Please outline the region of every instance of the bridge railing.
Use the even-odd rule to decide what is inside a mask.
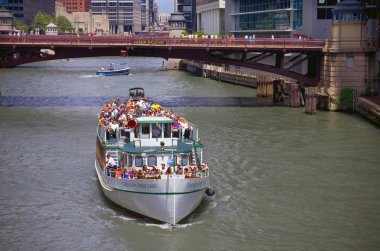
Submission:
[[[0,42],[4,43],[19,44],[38,44],[61,45],[112,45],[155,46],[172,46],[211,47],[235,47],[239,48],[244,47],[277,48],[323,48],[325,45],[325,40],[305,39],[300,40],[298,39],[264,39],[258,38],[253,40],[241,39],[232,40],[227,38],[220,38],[216,39],[206,38],[178,38],[139,36],[106,36],[62,35],[51,36],[45,35],[22,35],[18,36],[0,35]]]

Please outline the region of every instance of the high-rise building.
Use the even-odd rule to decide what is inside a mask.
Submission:
[[[241,36],[254,33],[256,37],[285,37],[310,37],[318,39],[325,39],[329,37],[332,14],[332,9],[342,0],[248,0],[228,0],[226,3],[225,15],[226,27],[226,32]],[[367,7],[366,11],[369,18],[373,20],[368,23],[370,33],[375,30],[375,23],[373,18],[376,16],[376,0],[362,0],[361,2],[367,3]]]
[[[191,32],[195,32],[197,29],[197,24],[196,5],[196,0],[174,0],[174,11],[183,13],[186,20],[186,29]]]
[[[16,20],[20,22],[24,22],[24,4],[23,0],[19,1],[19,0],[16,1],[12,0],[11,1],[7,0],[0,0],[0,7],[1,5],[4,9],[9,10],[16,19]]]
[[[225,0],[196,0],[197,26],[197,31],[201,31],[207,34],[225,34]]]
[[[55,15],[55,0],[0,0],[0,5],[13,14],[17,21],[27,24],[29,24],[33,21],[34,17],[38,12],[42,12],[46,14],[50,15],[54,17]]]
[[[149,25],[149,0],[92,0],[91,5],[92,14],[95,15],[105,14],[108,16],[110,23],[110,33],[118,34],[122,34],[125,32],[131,32],[135,33],[137,32],[148,31]]]
[[[79,12],[83,12],[88,11],[88,10],[90,6],[85,6],[92,2],[90,1],[92,0],[55,0],[58,2],[63,3],[66,8],[66,10],[68,13]]]

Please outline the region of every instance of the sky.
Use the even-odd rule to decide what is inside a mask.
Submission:
[[[169,13],[169,14],[173,12],[174,10],[174,4],[173,0],[156,0],[158,7],[159,14],[160,13]]]

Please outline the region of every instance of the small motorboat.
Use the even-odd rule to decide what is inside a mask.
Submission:
[[[112,76],[113,75],[127,75],[130,73],[130,69],[126,63],[121,64],[111,63],[110,64],[110,65],[105,67],[101,67],[96,73],[98,75]]]

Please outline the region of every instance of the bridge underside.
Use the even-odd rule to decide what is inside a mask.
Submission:
[[[225,65],[233,65],[255,69],[291,78],[301,82],[306,86],[316,86],[320,78],[320,65],[322,54],[321,50],[309,50],[305,51],[301,49],[283,50],[279,50],[260,48],[223,48],[217,47],[201,48],[182,46],[163,46],[161,47],[145,45],[141,46],[116,46],[102,47],[90,46],[76,47],[54,46],[13,46],[11,45],[7,47],[0,47],[0,68],[9,67],[13,67],[22,64],[40,61],[71,58],[107,56],[117,56],[124,55],[150,57],[175,58],[195,60],[210,64]],[[55,52],[52,56],[47,49]]]

